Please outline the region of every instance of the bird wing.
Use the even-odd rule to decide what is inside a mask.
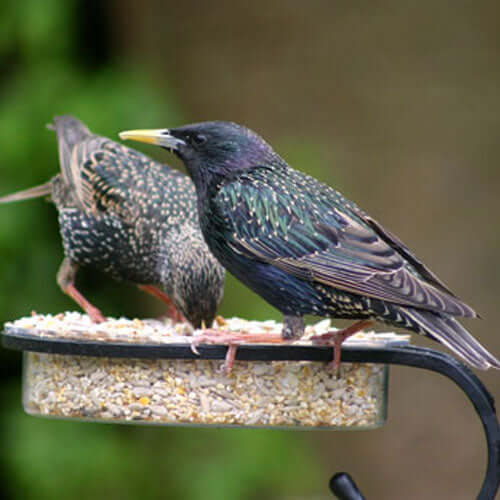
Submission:
[[[292,169],[256,167],[222,186],[214,200],[228,227],[228,243],[234,251],[247,257],[268,263],[302,279],[321,283],[350,292],[404,305],[461,316],[477,316],[473,310],[453,295],[441,281],[414,256],[402,242],[335,190],[306,175]]]
[[[48,126],[56,131],[58,142],[62,184],[64,185],[65,199],[66,204],[76,205],[78,208],[95,212],[100,210],[106,212],[106,207],[118,205],[122,201],[117,193],[117,179],[113,178],[113,173],[109,166],[113,161],[109,154],[108,140],[103,137],[96,136],[78,119],[70,115],[54,116],[54,123]]]
[[[107,138],[99,136],[93,136],[74,146],[70,161],[79,172],[74,183],[76,196],[82,208],[96,214],[100,212],[109,212],[132,224],[138,217],[145,221],[156,221],[165,220],[170,225],[185,223],[187,218],[197,222],[197,213],[195,189],[188,177],[162,164],[131,148],[126,147]]]
[[[76,171],[79,175],[74,175],[74,188],[76,197],[84,209],[96,213],[109,211],[127,218],[130,214],[130,209],[124,173],[120,169],[128,169],[124,147],[106,138],[98,136],[92,136],[74,146],[70,159],[72,171]]]
[[[70,115],[54,117],[54,124],[49,126],[57,132],[61,170],[61,189],[58,197],[61,205],[75,207],[96,215],[103,213],[121,218],[124,222],[132,224],[140,218],[145,225],[166,223],[170,227],[188,222],[198,225],[198,217],[195,188],[190,179],[185,175],[153,160],[140,152],[104,137],[93,134],[81,121]]]

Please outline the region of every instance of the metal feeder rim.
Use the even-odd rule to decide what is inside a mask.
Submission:
[[[5,348],[14,350],[66,355],[75,355],[100,357],[156,359],[216,360],[225,358],[228,349],[227,345],[205,344],[200,344],[197,348],[199,355],[194,352],[189,343],[144,344],[125,342],[110,342],[47,337],[32,334],[26,329],[6,327],[2,336],[2,343]],[[318,361],[327,362],[332,360],[333,354],[333,347],[323,346],[292,344],[242,344],[238,347],[236,359],[242,361]],[[378,347],[374,341],[358,346],[346,344],[342,349],[342,362],[366,363],[368,357],[377,357],[376,353],[381,352],[391,345],[391,340],[383,343],[383,347]],[[392,342],[393,345],[407,344],[400,341]]]

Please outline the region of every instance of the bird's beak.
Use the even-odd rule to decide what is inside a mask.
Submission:
[[[133,130],[120,132],[119,135],[120,139],[125,140],[133,140],[146,143],[160,146],[172,150],[178,150],[180,146],[187,145],[184,141],[171,135],[168,129],[144,129],[140,130]]]

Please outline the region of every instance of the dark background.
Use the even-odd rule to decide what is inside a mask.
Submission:
[[[334,185],[403,239],[452,289],[480,312],[484,319],[466,322],[468,327],[497,357],[500,353],[500,337],[497,332],[500,283],[500,240],[498,198],[500,183],[500,3],[493,1],[281,2],[274,0],[248,2],[132,1],[3,0],[0,13],[0,194],[42,183],[58,171],[55,137],[43,127],[55,114],[74,113],[96,132],[116,138],[118,131],[131,128],[167,127],[214,118],[241,122],[261,133],[292,165]],[[155,428],[58,422],[24,416],[20,407],[21,360],[18,354],[0,349],[1,396],[0,425],[1,489],[16,499],[92,498],[275,499],[331,499],[326,482],[334,471],[349,470],[371,499],[471,498],[477,493],[485,466],[485,453],[481,428],[464,396],[443,378],[411,369],[392,369],[388,425],[377,431],[344,433]],[[56,313],[76,306],[60,292],[54,280],[62,255],[54,207],[40,200],[0,207],[0,323],[33,311]],[[80,282],[88,297],[110,315],[147,316],[161,312],[161,307],[131,287],[117,284],[96,273],[82,272]],[[264,319],[280,315],[232,279],[228,279],[222,314]],[[498,372],[478,373],[497,399],[500,395]],[[144,147],[143,151],[169,162],[171,158],[157,149]],[[414,343],[431,345],[417,337]]]

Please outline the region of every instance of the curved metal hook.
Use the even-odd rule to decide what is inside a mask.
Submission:
[[[342,472],[336,474],[331,478],[330,483],[330,488],[339,500],[365,500],[365,497],[361,493],[357,487],[357,486],[349,474]]]
[[[495,409],[493,398],[486,388],[474,373],[467,367],[449,355],[435,350],[417,347],[389,347],[381,350],[366,351],[363,362],[391,364],[421,368],[442,374],[452,380],[467,396],[472,403],[481,421],[486,438],[488,455],[486,474],[480,491],[477,497],[478,500],[494,500],[500,484],[500,428]],[[364,498],[349,475],[345,473],[340,473],[333,476],[330,482],[330,490],[341,500],[363,500]]]

